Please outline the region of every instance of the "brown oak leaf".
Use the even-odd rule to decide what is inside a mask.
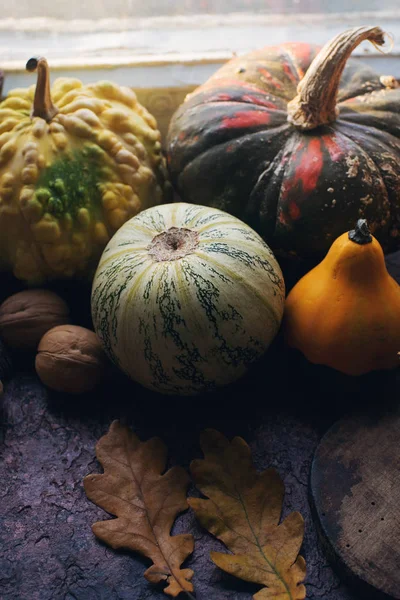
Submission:
[[[154,563],[144,574],[148,581],[154,583],[166,582],[165,593],[176,598],[182,591],[190,594],[194,590],[190,580],[193,575],[192,569],[180,569],[181,565],[193,551],[194,543],[192,534],[170,535],[171,528],[177,515],[188,508],[186,494],[190,478],[183,468],[176,466],[165,472],[167,451],[163,442],[157,437],[143,442],[129,429],[115,420],[111,425],[108,433],[101,438],[96,445],[96,455],[104,470],[104,474],[89,474],[84,480],[84,487],[86,494],[90,500],[117,518],[96,523],[91,527],[95,535],[114,549],[121,548],[136,551],[149,558]]]
[[[305,561],[299,554],[304,534],[304,520],[298,512],[293,512],[280,524],[284,490],[284,485],[278,473],[272,468],[258,474],[253,463],[250,448],[242,438],[236,436],[231,443],[221,434],[213,430],[206,430],[201,436],[201,445],[205,456],[204,460],[195,460],[191,465],[192,476],[197,487],[208,499],[190,498],[189,502],[202,526],[222,541],[233,554],[212,552],[211,557],[214,563],[223,570],[246,581],[257,583],[265,586],[252,597],[256,600],[304,600],[306,592],[303,582],[306,574]]]

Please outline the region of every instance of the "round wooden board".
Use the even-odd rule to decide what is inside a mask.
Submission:
[[[400,599],[400,413],[378,418],[354,416],[341,420],[330,429],[319,444],[314,457],[311,475],[311,495],[324,540],[339,563],[363,590],[362,599],[368,596]]]

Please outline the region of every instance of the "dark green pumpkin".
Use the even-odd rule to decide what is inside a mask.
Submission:
[[[361,27],[339,34],[320,51],[318,47],[303,42],[265,48],[231,60],[189,96],[173,116],[167,138],[167,156],[170,175],[181,200],[220,208],[240,218],[257,230],[278,254],[315,258],[326,253],[334,239],[351,228],[356,220],[364,217],[387,253],[400,247],[400,90],[393,78],[381,76],[355,61],[346,62],[354,48],[366,38],[379,46],[385,42],[381,28]]]

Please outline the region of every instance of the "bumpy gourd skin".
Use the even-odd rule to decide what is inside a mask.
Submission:
[[[91,277],[104,247],[115,232],[122,224],[141,210],[160,203],[168,197],[169,186],[161,150],[160,135],[154,118],[139,104],[132,90],[103,81],[85,87],[79,80],[62,78],[55,81],[51,92],[52,98],[59,111],[49,122],[39,117],[30,118],[35,88],[13,90],[0,105],[0,269],[12,270],[17,278],[35,284],[51,279]]]
[[[324,260],[307,274],[293,287],[286,300],[284,318],[285,337],[289,345],[301,351],[310,362],[329,366],[348,375],[360,375],[375,370],[391,369],[398,366],[398,353],[400,349],[400,287],[387,271],[382,248],[378,241],[371,235],[371,242],[360,245],[350,240],[346,232],[334,242]]]

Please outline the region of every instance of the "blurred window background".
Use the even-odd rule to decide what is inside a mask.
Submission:
[[[69,20],[80,19],[93,19],[149,17],[168,17],[190,15],[214,15],[232,13],[278,14],[343,13],[389,10],[399,10],[399,0],[393,0],[145,0],[51,0],[20,0],[15,3],[2,2],[2,18],[13,18],[24,19],[30,17],[44,17]]]
[[[321,45],[346,28],[363,25],[379,25],[392,37],[393,45],[390,53],[382,53],[366,41],[353,52],[356,58],[371,65],[382,73],[400,78],[400,0],[34,0],[21,0],[10,2],[2,1],[0,13],[0,66],[6,73],[4,90],[33,84],[34,75],[25,73],[25,63],[32,56],[42,55],[47,58],[54,78],[61,75],[78,77],[85,82],[109,78],[117,83],[132,86],[165,127],[171,111],[183,98],[186,93],[204,81],[220,66],[231,57],[265,45],[293,41],[306,41]]]

